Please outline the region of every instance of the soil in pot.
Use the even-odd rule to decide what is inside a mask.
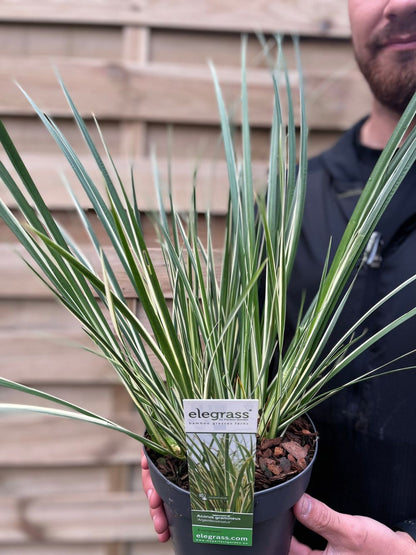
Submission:
[[[300,417],[290,425],[285,435],[274,439],[257,438],[255,470],[255,491],[261,491],[284,482],[303,471],[311,461],[315,453],[317,434],[307,417]],[[184,490],[189,491],[189,484],[187,462],[179,460],[173,457],[164,457],[148,449],[148,455],[158,469],[168,480]]]

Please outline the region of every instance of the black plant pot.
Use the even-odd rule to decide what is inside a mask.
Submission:
[[[163,501],[169,525],[170,534],[174,545],[175,555],[215,555],[226,554],[230,555],[239,553],[243,555],[288,555],[294,524],[294,517],[292,508],[305,491],[309,482],[313,464],[316,458],[317,448],[316,442],[313,458],[306,468],[299,474],[284,483],[254,494],[253,537],[253,546],[247,547],[203,544],[193,543],[191,520],[190,494],[166,479],[160,472],[148,456],[147,457],[152,480],[155,488]]]

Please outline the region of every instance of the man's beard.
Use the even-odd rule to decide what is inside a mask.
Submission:
[[[374,96],[380,103],[396,113],[401,114],[407,106],[416,90],[416,52],[403,51],[394,53],[398,60],[392,69],[392,64],[388,64],[384,65],[380,59],[371,59],[361,60],[357,58],[357,62],[361,71],[366,79]],[[411,61],[408,60],[409,54],[413,55]],[[404,63],[400,58],[405,58]]]
[[[364,52],[354,52],[359,67],[367,81],[374,96],[380,103],[396,113],[401,114],[407,106],[416,90],[416,50],[410,50],[384,51],[382,44],[390,38],[402,34],[414,34],[415,25],[413,21],[411,24],[393,28],[392,24],[386,27],[370,40]]]

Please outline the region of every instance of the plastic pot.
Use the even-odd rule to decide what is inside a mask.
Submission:
[[[170,534],[174,545],[175,555],[215,555],[226,554],[231,555],[239,553],[243,555],[288,555],[295,520],[293,515],[292,508],[305,491],[308,485],[313,465],[317,452],[318,442],[316,442],[314,455],[312,460],[302,472],[285,482],[271,488],[254,494],[253,535],[253,545],[249,547],[215,545],[194,543],[192,537],[190,494],[166,479],[159,471],[147,455],[149,467],[154,486],[163,501],[169,525]]]

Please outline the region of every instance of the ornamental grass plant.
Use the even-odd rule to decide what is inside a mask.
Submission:
[[[24,92],[25,96],[61,150],[87,196],[130,283],[148,320],[141,320],[127,302],[108,257],[108,247],[102,246],[78,200],[67,185],[80,219],[101,262],[97,269],[52,215],[4,126],[0,125],[0,142],[8,163],[0,162],[0,177],[17,204],[17,215],[0,199],[0,216],[26,251],[27,264],[77,320],[113,368],[129,394],[147,430],[146,438],[80,406],[30,387],[0,377],[0,385],[52,401],[62,408],[52,408],[2,403],[1,411],[33,411],[90,422],[124,433],[159,453],[183,459],[187,456],[182,399],[259,399],[258,435],[270,438],[282,435],[291,422],[340,390],[330,383],[353,360],[391,330],[416,314],[415,307],[372,335],[357,337],[357,330],[378,307],[407,285],[403,283],[368,311],[343,336],[331,344],[331,334],[342,310],[347,310],[348,297],[363,259],[363,252],[380,217],[416,157],[416,129],[408,132],[415,115],[416,97],[411,101],[370,177],[333,257],[330,244],[319,289],[310,306],[302,306],[295,335],[287,339],[285,329],[287,294],[302,224],[307,172],[307,132],[304,91],[300,72],[295,100],[280,47],[277,68],[269,73],[274,92],[267,182],[264,193],[255,194],[253,186],[245,49],[243,40],[241,84],[242,157],[237,157],[230,122],[214,67],[212,73],[218,104],[229,183],[229,204],[220,271],[213,246],[210,212],[206,213],[207,238],[203,241],[198,229],[197,197],[199,189],[195,185],[190,212],[184,216],[175,207],[170,183],[166,200],[155,161],[154,170],[159,209],[154,219],[172,292],[172,304],[167,303],[142,228],[136,184],[140,179],[132,167],[130,184],[122,182],[108,150],[103,160],[63,82],[58,78],[76,123],[100,171],[105,193],[91,178],[70,143],[50,117]],[[384,371],[380,368],[364,374],[341,387],[370,378]]]

